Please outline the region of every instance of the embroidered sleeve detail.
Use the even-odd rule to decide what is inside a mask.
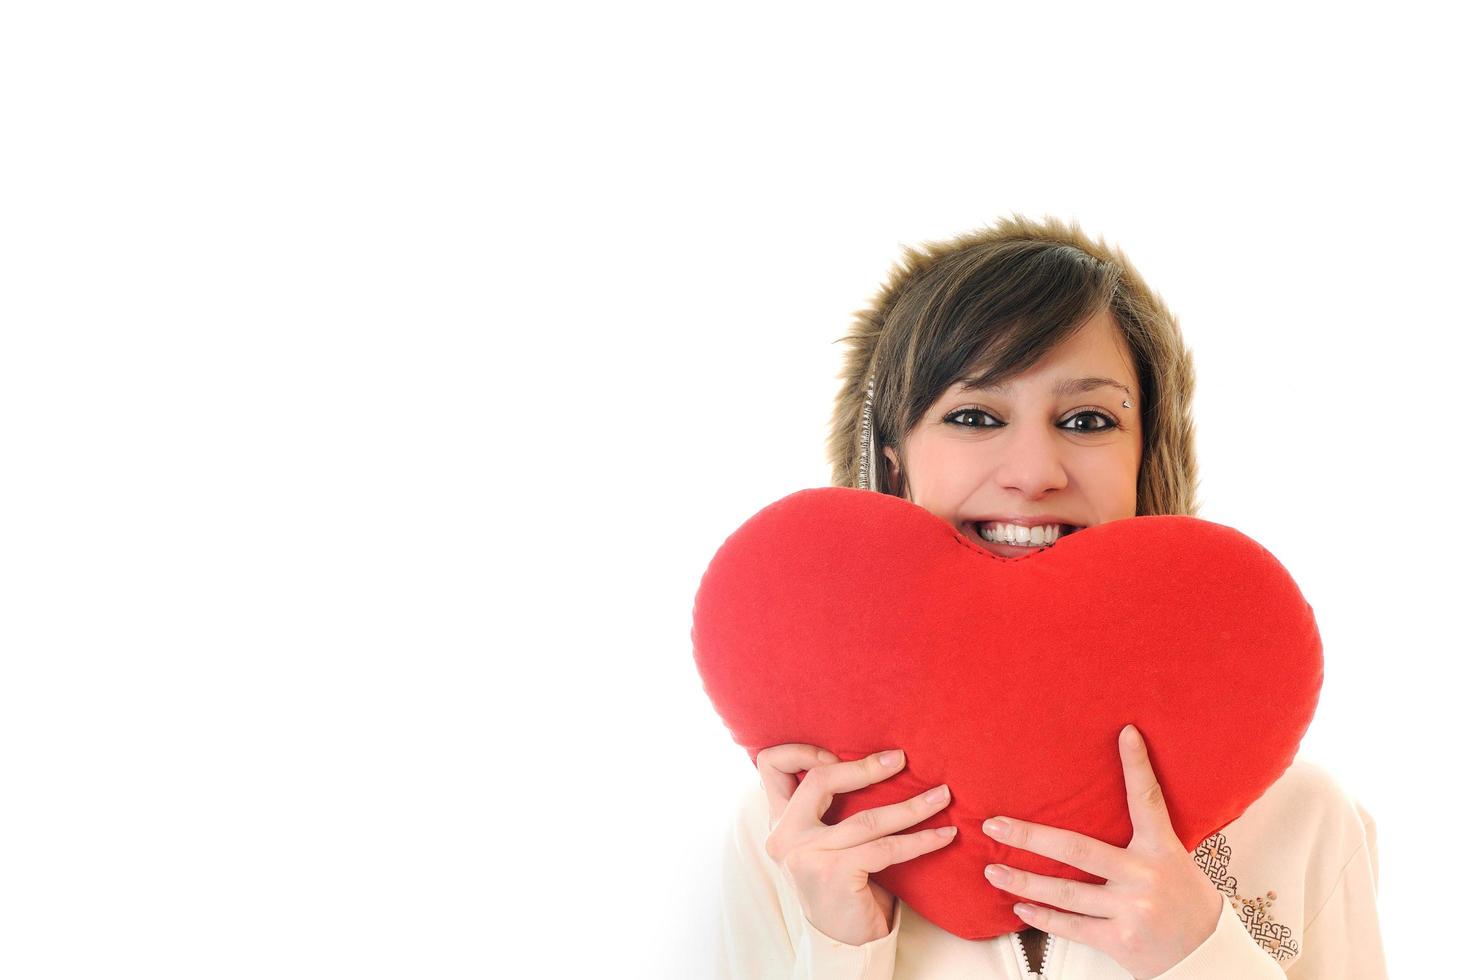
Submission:
[[[1195,849],[1193,856],[1196,863],[1215,885],[1219,891],[1227,896],[1245,928],[1260,946],[1279,963],[1295,958],[1300,950],[1299,943],[1292,938],[1292,929],[1277,922],[1270,916],[1277,894],[1271,890],[1263,896],[1246,897],[1239,893],[1237,879],[1228,872],[1232,849],[1222,831],[1208,838]]]

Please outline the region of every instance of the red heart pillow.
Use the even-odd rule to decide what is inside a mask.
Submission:
[[[696,595],[692,639],[703,686],[735,739],[754,759],[761,748],[785,742],[814,743],[848,760],[893,747],[908,752],[905,770],[875,785],[836,797],[824,820],[831,825],[863,809],[899,802],[946,781],[953,797],[942,812],[904,831],[954,824],[961,830],[952,844],[879,872],[874,879],[938,926],[965,939],[983,939],[1024,928],[1007,895],[982,876],[988,862],[1100,885],[1102,879],[1051,859],[996,842],[979,827],[989,816],[1002,815],[1067,828],[1124,848],[1132,837],[1117,735],[1130,722],[1142,732],[1178,838],[1189,850],[1243,813],[1290,765],[1317,706],[1323,676],[1321,643],[1311,608],[1288,573],[1266,549],[1231,527],[1185,516],[1136,516],[1083,529],[1038,552],[1014,558],[995,556],[922,507],[888,494],[842,488],[802,489],[764,508],[726,539],[711,561]]]

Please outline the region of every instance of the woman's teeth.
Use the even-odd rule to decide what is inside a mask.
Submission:
[[[1018,546],[1048,546],[1055,543],[1061,535],[1062,525],[1051,524],[1030,527],[998,522],[978,522],[976,526],[982,538],[987,541]]]

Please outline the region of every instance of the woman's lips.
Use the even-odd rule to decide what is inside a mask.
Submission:
[[[967,535],[979,546],[992,553],[1002,557],[1016,557],[1047,549],[1055,544],[1027,545],[1015,545],[998,542],[988,541],[980,534],[977,522],[967,522]],[[1063,533],[1056,543],[1067,535]]]
[[[1052,546],[1047,545],[1027,546],[1020,546],[982,540],[978,542],[984,549],[1002,557],[1014,557],[1044,550]]]

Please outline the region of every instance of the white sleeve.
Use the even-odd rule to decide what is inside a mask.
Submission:
[[[1286,974],[1276,962],[1257,942],[1243,924],[1227,896],[1221,893],[1221,912],[1214,931],[1202,944],[1165,972],[1155,976],[1150,980],[1285,980]]]
[[[1365,842],[1345,864],[1332,892],[1308,920],[1304,930],[1304,949],[1287,970],[1288,976],[1296,980],[1387,980],[1388,975],[1377,910],[1377,883],[1378,875],[1376,830],[1372,817],[1358,804],[1358,812],[1364,824]]]
[[[1316,907],[1309,906],[1300,955],[1284,968],[1267,954],[1243,925],[1228,898],[1222,895],[1222,911],[1215,932],[1186,958],[1153,980],[1254,980],[1286,977],[1292,980],[1389,980],[1376,910],[1377,854],[1375,827],[1371,816],[1358,804],[1357,809],[1364,826],[1363,840],[1344,864],[1329,893]]]
[[[735,980],[892,980],[901,915],[901,902],[895,904],[890,934],[858,947],[837,941],[816,929],[803,915],[791,887],[764,848],[767,832],[767,804],[762,794],[745,796],[723,842],[719,977]]]
[[[833,940],[804,919],[792,980],[892,980],[894,970],[902,903],[896,902],[889,934],[858,947]]]

